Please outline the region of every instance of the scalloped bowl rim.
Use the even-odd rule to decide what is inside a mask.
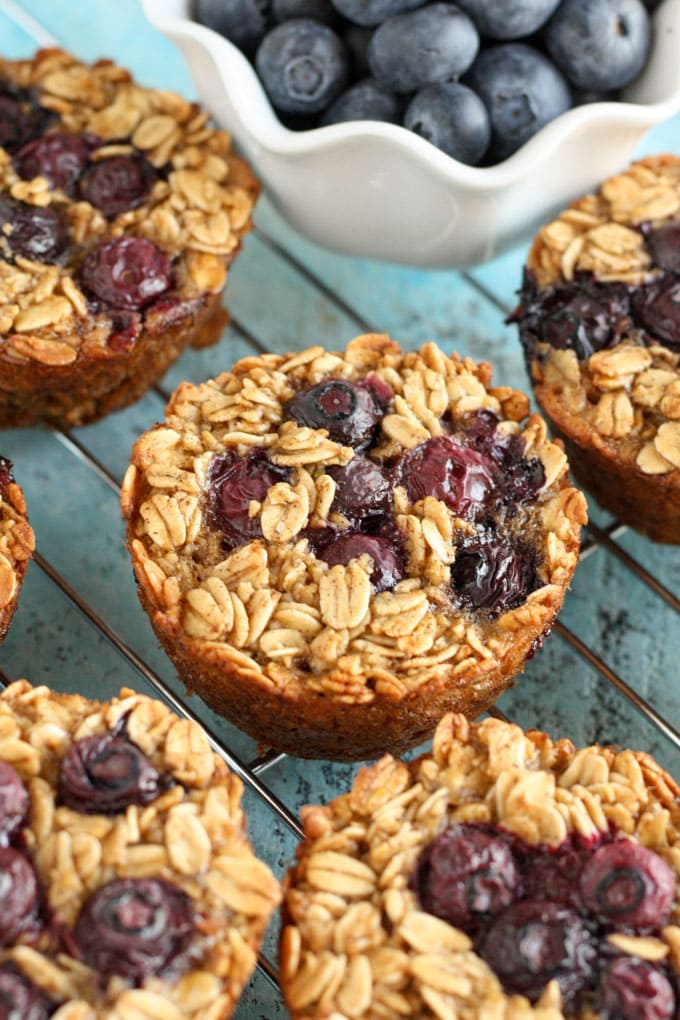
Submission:
[[[400,125],[374,121],[355,121],[298,131],[288,129],[279,121],[254,69],[248,60],[233,44],[213,30],[186,17],[168,16],[165,11],[169,5],[166,0],[141,0],[146,15],[158,30],[173,39],[190,39],[208,51],[213,59],[225,89],[239,111],[239,117],[254,142],[263,149],[281,156],[296,156],[333,150],[365,137],[382,139],[398,148],[403,148],[450,183],[486,192],[504,188],[518,181],[530,169],[535,172],[538,162],[544,162],[572,136],[605,124],[609,126],[615,123],[638,127],[644,131],[680,111],[680,60],[678,64],[675,84],[667,98],[651,103],[624,101],[598,102],[572,108],[549,123],[507,159],[493,166],[477,167],[466,165],[445,154],[423,138]],[[680,0],[666,0],[658,10],[676,12],[680,42]],[[650,69],[649,65],[635,83],[637,87]],[[187,8],[189,0],[180,0]]]

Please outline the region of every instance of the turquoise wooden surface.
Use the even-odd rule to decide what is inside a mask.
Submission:
[[[521,247],[467,273],[418,271],[346,258],[318,248],[291,232],[264,199],[257,209],[257,224],[229,278],[227,301],[234,320],[217,348],[186,354],[162,383],[167,392],[183,378],[198,380],[218,373],[252,348],[252,342],[273,350],[296,349],[315,343],[341,347],[366,325],[389,332],[408,348],[432,338],[446,348],[493,362],[497,381],[524,387],[528,384],[514,331],[503,324],[504,310],[512,305],[525,250]],[[0,452],[14,461],[17,476],[25,490],[41,556],[116,634],[182,698],[186,697],[138,604],[123,537],[117,492],[82,460],[66,439],[46,430],[17,430],[0,436]],[[673,725],[680,727],[680,631],[677,613],[610,553],[599,547],[580,565],[560,620]],[[76,606],[36,562],[30,568],[12,629],[0,651],[0,667],[9,677],[27,676],[34,682],[107,698],[124,683],[152,693],[152,689],[112,642]],[[612,741],[652,751],[664,765],[680,775],[678,747],[632,707],[629,701],[556,632],[548,639],[515,688],[503,697],[499,707],[524,726],[536,725],[581,741]],[[147,25],[137,0],[95,0],[79,5],[69,0],[0,0],[0,36],[3,55],[24,56],[51,38],[86,60],[108,55],[129,67],[142,82],[192,94],[191,80],[176,49]],[[122,478],[134,438],[162,416],[163,396],[153,391],[133,407],[73,436],[117,481]],[[355,768],[286,758],[267,770],[262,780],[294,812],[305,802],[326,799],[347,787]],[[294,852],[295,838],[255,794],[248,793],[249,831],[259,853],[281,874]],[[658,547],[629,531],[619,539],[621,546],[673,592],[680,591],[680,550]],[[269,1020],[286,1015],[278,995],[261,973],[255,975],[239,1008],[238,1020]],[[187,702],[229,747],[246,762],[256,754],[253,742],[211,714],[194,697]],[[680,151],[680,117],[651,132],[640,151]],[[275,958],[275,925],[266,940],[268,956]],[[608,519],[593,507],[593,519],[604,524]]]

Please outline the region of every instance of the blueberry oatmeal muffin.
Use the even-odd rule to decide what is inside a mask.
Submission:
[[[228,269],[248,228],[258,186],[247,165],[233,154],[228,135],[211,127],[204,112],[174,93],[136,85],[127,71],[104,59],[88,67],[60,50],[42,50],[31,61],[0,61],[0,427],[46,422],[65,427],[86,423],[137,400],[163,373],[188,344],[205,345],[218,339],[227,318],[219,299]]]
[[[123,506],[140,597],[157,635],[185,683],[215,709],[264,744],[305,757],[356,760],[408,748],[429,737],[446,709],[455,708],[473,716],[487,708],[512,681],[553,623],[578,558],[580,525],[585,519],[585,498],[567,484],[567,460],[561,448],[547,439],[545,425],[536,414],[527,419],[528,398],[508,387],[491,387],[491,366],[444,355],[433,343],[407,354],[385,335],[371,334],[355,338],[341,354],[317,346],[296,354],[250,357],[203,385],[181,384],[168,405],[166,419],[137,440],[123,486]]]
[[[389,756],[359,771],[351,791],[326,805],[302,808],[305,837],[284,883],[283,925],[280,946],[282,989],[293,1020],[320,1020],[323,1016],[359,1020],[531,1020],[675,1020],[680,997],[680,787],[645,753],[595,746],[577,750],[572,743],[492,719],[475,724],[450,713],[437,726],[432,752],[407,765]]]
[[[278,883],[253,853],[246,838],[240,779],[230,774],[196,724],[178,718],[161,703],[125,689],[110,703],[93,702],[77,695],[60,695],[22,680],[11,684],[0,697],[0,871],[4,909],[0,921],[0,1010],[6,1017],[70,1020],[164,1017],[168,1020],[220,1020],[229,1016],[256,962],[256,952],[268,920],[280,898]]]
[[[518,323],[537,399],[565,443],[575,477],[590,490],[601,505],[656,541],[680,544],[680,157],[665,155],[641,160],[619,175],[604,182],[597,193],[582,197],[539,232],[529,254],[519,305],[512,318]]]
[[[14,479],[13,466],[10,460],[0,456],[0,642],[5,637],[15,611],[28,563],[35,549],[35,537],[27,518],[26,504],[23,492]]]

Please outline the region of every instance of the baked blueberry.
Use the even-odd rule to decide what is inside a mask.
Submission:
[[[596,962],[597,950],[594,938],[584,920],[575,910],[544,900],[524,900],[511,904],[490,923],[478,947],[478,951],[500,979],[506,991],[526,995],[533,1003],[538,999],[548,983],[553,980],[558,982],[565,1007],[569,1008],[577,995],[590,979]]]
[[[640,72],[647,58],[651,44],[651,31],[648,13],[640,0],[563,0],[545,28],[545,44],[554,61],[573,85],[582,89],[617,90],[630,83]]]
[[[129,311],[137,311],[148,305],[170,288],[171,282],[171,271],[170,260],[155,244],[143,238],[133,237],[116,237],[97,246],[87,255],[82,270],[82,282],[88,293],[102,303],[105,308]]]
[[[518,541],[513,542],[491,534],[464,542],[458,550],[451,571],[451,583],[453,595],[464,606],[487,614],[493,617],[524,602],[528,594],[539,586],[535,565],[536,555],[531,549]]]
[[[473,23],[467,15],[453,3],[431,3],[415,11],[390,17],[377,28],[370,41],[368,51],[369,64],[374,77],[381,87],[399,93],[408,93],[428,85],[457,77],[469,68],[476,56],[479,46],[479,36]]]
[[[584,865],[579,885],[582,904],[602,923],[639,931],[661,928],[668,923],[675,893],[675,877],[669,865],[656,853],[633,841],[624,839],[601,846]]]
[[[0,1020],[46,1020],[53,1011],[54,1006],[36,985],[11,961],[5,961],[0,964]]]
[[[0,915],[0,946],[6,946],[12,943],[20,933],[33,925],[37,918],[39,894],[38,880],[33,867],[25,856],[12,847],[0,847],[0,901],[2,908]]]
[[[318,557],[331,566],[338,564],[346,565],[363,555],[369,555],[373,562],[373,569],[370,576],[372,586],[375,593],[390,590],[404,577],[404,567],[399,549],[389,538],[354,532],[343,533],[319,550]]]
[[[267,29],[271,5],[271,0],[194,0],[194,11],[197,21],[216,31],[227,38],[247,55],[252,55],[262,39]]]
[[[250,513],[251,501],[261,503],[265,498],[270,487],[288,479],[290,472],[271,463],[263,452],[257,450],[245,457],[227,453],[216,457],[211,464],[208,479],[208,497],[213,519],[222,532],[226,548],[233,548],[263,535],[259,517]]]
[[[629,957],[619,957],[606,965],[599,977],[597,1003],[599,1016],[606,1020],[669,1020],[676,1016],[676,995],[668,978],[657,966],[643,960]]]
[[[13,766],[4,760],[0,760],[0,842],[4,842],[11,838],[20,826],[26,814],[29,804],[29,798],[28,793],[21,778]]]
[[[0,78],[0,146],[12,154],[27,143],[43,134],[55,118],[55,114],[37,105],[29,91],[4,78]]]
[[[121,213],[137,208],[147,200],[154,183],[158,178],[156,170],[143,154],[113,156],[95,163],[79,181],[79,192],[81,197],[96,207],[108,218],[112,218]]]
[[[312,114],[322,112],[340,93],[346,84],[349,72],[349,56],[340,38],[329,26],[308,18],[298,18],[280,24],[265,35],[257,50],[255,61],[256,68],[271,102],[280,111],[296,114]]]
[[[537,31],[547,20],[559,4],[561,0],[513,0],[512,4],[504,0],[457,0],[458,4],[470,15],[482,35],[498,40],[513,40],[528,36]]]
[[[39,262],[56,263],[64,251],[68,240],[67,230],[62,216],[53,205],[49,205],[44,207],[0,197],[0,258],[20,256]]]
[[[98,141],[91,136],[64,132],[55,132],[44,135],[22,147],[14,156],[13,163],[20,176],[25,179],[32,179],[38,176],[45,178],[53,188],[59,188],[72,196],[76,183],[89,161],[91,153]]]
[[[364,518],[392,512],[392,482],[379,465],[366,457],[356,455],[345,467],[330,466],[327,473],[335,480],[336,488],[332,509],[338,511],[350,520],[360,520]]]
[[[670,221],[644,230],[645,243],[655,265],[666,271],[680,275],[680,221],[675,219]]]
[[[445,82],[424,87],[411,99],[404,115],[404,126],[429,141],[448,155],[466,164],[475,165],[484,157],[490,138],[490,123],[485,104],[472,90],[456,82]]]
[[[493,463],[489,458],[464,444],[452,436],[444,435],[425,441],[404,455],[398,467],[397,477],[404,486],[412,503],[430,496],[442,501],[453,511],[461,516],[476,520],[484,516],[497,498],[497,481]]]
[[[340,379],[331,379],[296,393],[283,407],[283,420],[295,420],[300,425],[315,429],[326,429],[332,441],[353,447],[358,452],[365,450],[373,440],[382,414],[368,388]]]
[[[149,758],[133,743],[115,732],[84,738],[72,744],[61,762],[58,784],[59,799],[62,803],[76,811],[89,814],[112,814],[123,812],[130,805],[147,805],[159,795],[161,788],[161,777]]]
[[[339,95],[322,116],[321,123],[327,125],[358,120],[375,120],[396,123],[399,117],[400,104],[396,97],[383,89],[372,78],[366,78],[351,86]]]
[[[633,319],[654,338],[674,351],[680,351],[680,279],[674,275],[668,275],[641,286],[636,292],[633,298]]]
[[[517,898],[521,889],[519,869],[508,840],[500,835],[473,825],[460,824],[445,829],[423,851],[417,864],[416,885],[423,908],[457,927],[468,930],[473,929],[478,921],[501,911]]]
[[[492,161],[499,161],[508,157],[523,145],[546,124],[570,108],[571,102],[569,88],[565,79],[552,62],[536,49],[523,43],[507,43],[490,47],[482,51],[468,73],[464,82],[478,94],[486,106],[490,119],[492,136],[489,156]]]
[[[138,984],[148,977],[170,972],[178,957],[187,949],[196,928],[190,898],[183,890],[167,881],[157,879],[116,879],[101,887],[86,900],[77,921],[75,936],[85,961],[106,980],[112,974],[123,976]]]

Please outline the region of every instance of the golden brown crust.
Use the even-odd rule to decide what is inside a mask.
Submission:
[[[565,443],[574,475],[602,506],[655,541],[680,544],[680,355],[659,343],[646,344],[632,325],[620,342],[579,362],[573,350],[558,350],[538,342],[530,358],[530,371],[538,402]],[[530,250],[527,267],[540,288],[573,279],[576,272],[590,273],[597,280],[639,285],[659,275],[638,228],[642,222],[657,226],[680,219],[680,157],[663,154],[638,161],[621,174],[604,182],[598,192],[577,200],[555,220],[541,229]]]
[[[293,1020],[317,1020],[330,1016],[348,1016],[355,1020],[398,1020],[406,1015],[416,1020],[462,1017],[473,1020],[562,1020],[565,1015],[556,981],[550,983],[535,1006],[521,995],[506,995],[493,971],[474,951],[470,938],[461,930],[423,910],[410,881],[421,850],[448,825],[458,822],[499,824],[531,845],[559,846],[574,831],[588,839],[614,829],[658,853],[680,878],[680,788],[648,754],[597,746],[578,749],[568,740],[553,741],[547,734],[491,719],[472,725],[463,716],[447,715],[437,727],[432,752],[406,764],[388,756],[359,771],[351,791],[324,806],[308,806],[301,811],[306,836],[297,851],[297,862],[284,879],[283,922],[280,941],[281,985]],[[610,936],[619,951],[648,960],[664,959],[680,975],[680,891],[675,898],[670,922],[658,935],[646,937]],[[586,1003],[577,1020],[594,1020],[598,1015],[592,1003]]]
[[[85,132],[102,140],[91,156],[92,161],[141,152],[153,167],[162,170],[143,204],[108,219],[88,201],[71,198],[40,176],[26,181],[18,175],[9,153],[0,148],[0,194],[37,206],[53,205],[67,219],[71,244],[65,264],[38,263],[22,257],[0,260],[0,427],[44,422],[69,427],[87,423],[135,400],[157,380],[188,345],[202,346],[217,341],[226,318],[218,303],[228,270],[250,226],[250,215],[260,187],[246,163],[233,154],[228,135],[211,127],[199,107],[170,92],[141,88],[123,69],[104,59],[86,66],[60,50],[41,50],[31,61],[0,61],[0,75],[37,95],[39,104],[59,118],[48,131]],[[107,239],[133,235],[153,242],[172,262],[172,285],[160,301],[142,313],[134,341],[118,340],[116,317],[90,306],[80,280],[79,269],[90,250]]]
[[[28,521],[25,498],[20,487],[12,478],[6,485],[6,494],[0,488],[0,642],[5,637],[15,611],[28,564],[35,548],[35,537]],[[4,458],[0,458],[1,465]]]
[[[76,695],[57,694],[22,680],[11,684],[0,696],[0,760],[8,761],[19,773],[30,795],[30,809],[21,835],[34,862],[53,922],[36,937],[21,937],[0,951],[0,961],[12,961],[57,1004],[57,1020],[92,1020],[132,1016],[154,1016],[169,1020],[227,1020],[256,962],[256,954],[270,916],[280,899],[279,885],[264,864],[255,858],[247,839],[241,802],[242,784],[211,749],[199,725],[180,719],[161,703],[125,688],[112,702],[101,703]],[[138,988],[119,975],[104,975],[105,983],[85,963],[61,952],[57,932],[73,928],[84,901],[99,887],[117,878],[165,879],[186,892],[191,898],[195,924],[191,953],[179,976],[148,976]],[[114,815],[80,813],[57,803],[56,789],[60,761],[74,740],[118,728],[124,716],[126,736],[141,749],[170,784],[144,808],[132,805]]]
[[[511,683],[554,622],[578,557],[580,525],[586,520],[583,495],[568,487],[566,460],[560,447],[546,440],[545,425],[536,415],[526,418],[526,397],[505,387],[490,388],[490,367],[443,355],[432,343],[408,355],[385,336],[372,334],[354,339],[342,355],[316,348],[293,355],[244,359],[217,379],[198,386],[182,385],[169,402],[166,422],[149,431],[136,443],[121,496],[140,597],[157,635],[188,687],[259,741],[300,756],[356,760],[412,747],[430,735],[442,713],[453,708],[475,716],[488,707]],[[369,556],[330,568],[309,547],[303,530],[339,517],[332,510],[334,483],[324,466],[349,462],[354,452],[329,440],[325,430],[311,430],[282,419],[282,405],[295,390],[329,376],[358,380],[371,373],[389,383],[395,394],[392,411],[383,417],[376,450],[393,457],[442,431],[440,416],[446,411],[456,421],[485,406],[499,413],[505,429],[524,438],[526,456],[541,459],[546,481],[535,505],[517,515],[517,527],[533,535],[540,562],[540,585],[523,603],[493,619],[452,606],[448,588],[456,548],[474,526],[454,516],[445,504],[431,497],[411,505],[402,486],[394,490],[396,521],[406,540],[407,576],[390,591],[371,593]],[[254,445],[265,446],[271,461],[291,466],[290,482],[273,485],[262,505],[252,509],[261,516],[263,536],[226,553],[208,511],[204,487],[214,455],[230,449],[242,454]]]

